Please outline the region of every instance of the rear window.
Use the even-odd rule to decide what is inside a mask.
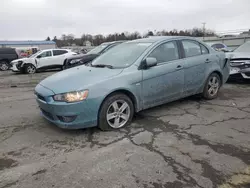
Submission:
[[[53,50],[53,55],[55,56],[62,55],[68,53],[68,51],[64,50]]]

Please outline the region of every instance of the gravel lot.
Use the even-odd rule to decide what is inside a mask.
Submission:
[[[39,73],[34,75],[22,75],[9,72],[0,72],[0,188],[16,187],[23,188],[45,188],[49,187],[60,188],[134,188],[139,187],[196,188],[210,188],[215,187],[226,188],[237,187],[246,188],[250,186],[250,83],[231,83],[224,86],[218,99],[210,101],[205,101],[198,97],[192,97],[141,112],[134,119],[132,125],[118,131],[103,132],[96,128],[72,131],[59,129],[42,118],[36,103],[33,93],[34,86],[42,79],[56,72]]]

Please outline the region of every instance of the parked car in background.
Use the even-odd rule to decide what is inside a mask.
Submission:
[[[18,59],[18,55],[17,51],[13,48],[0,48],[0,69],[1,71],[5,71],[9,69],[10,65],[10,62],[16,59]]]
[[[70,50],[62,49],[49,49],[45,50],[39,51],[38,52],[34,54],[29,57],[15,60],[11,62],[11,70],[14,72],[21,72],[29,74],[33,74],[37,71],[59,68],[62,69],[63,65],[64,62],[66,58],[75,54],[77,54]]]
[[[126,42],[124,41],[114,41],[112,42],[107,42],[103,43],[100,45],[91,50],[85,54],[82,54],[70,57],[66,59],[64,65],[63,69],[66,69],[81,65],[85,64],[90,62],[100,55],[104,53],[110,49],[121,43]]]
[[[223,43],[217,42],[206,42],[206,44],[207,44],[217,51],[229,52],[230,51],[227,46]]]
[[[109,50],[105,53],[92,61],[91,66],[82,66],[69,69],[55,74],[45,79],[38,84],[35,89],[38,104],[44,117],[48,120],[63,128],[74,129],[98,126],[103,130],[117,129],[128,125],[132,120],[134,113],[152,107],[192,95],[200,94],[207,99],[212,99],[216,98],[221,86],[227,81],[229,74],[229,65],[225,57],[225,53],[217,52],[202,42],[190,37],[184,37],[170,36],[168,37],[153,37],[135,40],[123,43]]]
[[[250,79],[250,41],[248,41],[246,42],[234,50],[233,52],[227,53],[227,57],[230,58],[230,67],[231,65],[230,72],[230,78],[242,79]]]

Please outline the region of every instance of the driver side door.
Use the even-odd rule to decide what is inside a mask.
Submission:
[[[52,65],[53,65],[53,60],[52,51],[50,50],[46,50],[48,51],[45,51],[38,55],[36,59],[37,67],[38,68],[45,68],[49,67],[48,68]]]
[[[153,57],[157,59],[157,65],[153,67],[143,70],[142,92],[143,98],[143,107],[144,109],[159,105],[164,103],[178,99],[182,97],[184,85],[184,60],[180,59],[180,55],[179,48],[176,41],[169,41],[171,42],[166,42],[156,47],[147,57]]]

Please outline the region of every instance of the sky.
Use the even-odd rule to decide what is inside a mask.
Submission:
[[[105,35],[111,33],[128,31],[129,32],[137,31],[141,33],[145,33],[149,30],[153,30],[191,29],[194,27],[202,27],[202,23],[206,21],[206,27],[218,32],[232,30],[250,29],[250,0],[1,0],[0,17],[0,40],[43,40],[49,36],[52,38],[56,35],[59,39],[62,34],[73,34],[79,38],[83,33],[96,34],[101,34]]]

